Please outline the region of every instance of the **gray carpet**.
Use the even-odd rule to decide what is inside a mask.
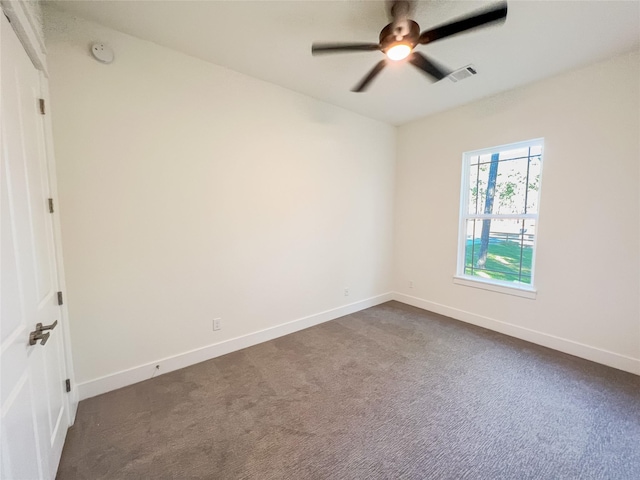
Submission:
[[[554,479],[640,479],[640,377],[560,353],[392,301],[346,317],[81,402],[75,426],[70,428],[57,479]]]

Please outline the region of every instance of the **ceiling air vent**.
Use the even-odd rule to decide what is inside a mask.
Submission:
[[[472,65],[468,65],[451,73],[448,77],[451,81],[455,83],[469,77],[477,74],[476,68]]]

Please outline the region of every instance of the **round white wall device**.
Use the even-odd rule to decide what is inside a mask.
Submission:
[[[91,51],[95,59],[102,63],[109,64],[114,60],[114,53],[112,49],[106,45],[102,43],[96,43],[91,46]]]

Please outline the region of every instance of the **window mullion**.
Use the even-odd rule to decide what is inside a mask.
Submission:
[[[530,166],[531,160],[531,148],[530,146],[528,150],[527,167],[526,177],[525,188],[524,211],[525,215],[527,212],[528,199],[529,183]]]
[[[471,238],[472,244],[472,252],[470,264],[471,266],[471,275],[473,275],[474,269],[475,248],[475,234],[476,224],[475,219],[473,222],[472,239]],[[465,258],[465,262],[466,264],[466,260]]]
[[[480,166],[479,159],[478,160],[476,176],[476,198],[475,213],[477,214],[479,210],[478,209],[478,203],[480,195],[479,186],[479,170]]]
[[[524,249],[524,241],[525,223],[525,219],[523,219],[521,224],[520,247],[520,259],[519,264],[518,281],[521,282],[522,280],[522,268]]]

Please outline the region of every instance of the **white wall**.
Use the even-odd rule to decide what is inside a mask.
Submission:
[[[639,55],[635,52],[404,125],[398,129],[396,202],[395,285],[399,300],[632,371],[640,374],[640,209],[640,146]],[[546,139],[542,181],[537,258],[535,269],[538,297],[534,300],[453,284],[456,264],[462,152],[540,137]]]
[[[46,31],[58,173],[62,230],[77,381],[84,384],[103,376],[390,292],[395,151],[395,128],[283,89],[47,8]],[[89,45],[95,41],[107,42],[115,51],[116,58],[112,65],[102,65],[89,56]],[[223,330],[212,332],[213,317],[222,317]]]

